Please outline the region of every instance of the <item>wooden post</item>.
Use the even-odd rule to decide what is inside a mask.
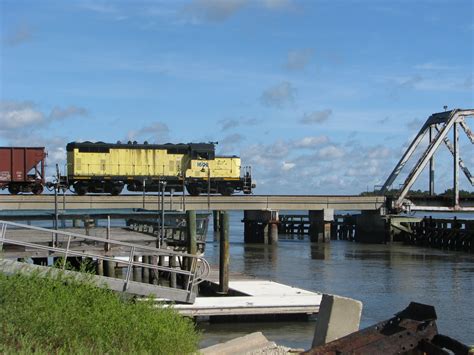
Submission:
[[[103,260],[99,259],[97,259],[97,275],[102,276],[104,275],[104,269]]]
[[[112,277],[116,277],[115,272],[115,265],[116,263],[112,261],[104,260],[103,263],[104,272],[104,276]]]
[[[229,285],[229,263],[230,259],[229,250],[229,217],[228,212],[221,212],[220,215],[220,244],[219,283],[219,292],[226,294],[228,293]]]
[[[196,254],[197,252],[196,226],[196,213],[195,211],[191,211],[187,210],[186,213],[187,238],[187,252],[190,254]]]
[[[110,216],[107,216],[107,224],[106,235],[106,239],[108,240],[110,239],[111,231],[111,223]],[[105,243],[104,248],[104,249],[106,252],[111,250],[111,247],[109,243]]]
[[[177,287],[177,274],[175,273],[171,273],[170,278],[170,287],[175,288]],[[169,259],[169,263],[171,268],[175,268],[177,265],[177,261],[175,256],[170,256]]]
[[[140,267],[138,266],[134,266],[133,271],[133,280],[137,282],[142,282],[142,275],[140,271]],[[140,261],[140,257],[135,255],[133,258],[134,262],[138,262]]]
[[[158,285],[159,279],[159,274],[158,270],[154,269],[150,269],[149,282],[151,284]],[[151,264],[155,266],[158,265],[158,257],[156,256],[149,256],[150,264]]]
[[[142,282],[147,283],[149,282],[150,273],[150,269],[147,267],[143,267],[142,270]],[[142,263],[147,264],[149,264],[149,256],[144,256],[146,255],[142,256]]]
[[[159,282],[158,284],[163,286],[164,285],[166,284],[166,277],[165,273],[167,272],[159,271],[157,269],[157,274],[159,277]],[[158,258],[158,265],[161,266],[165,266],[165,257],[164,255],[160,255]]]
[[[214,232],[219,232],[220,228],[220,220],[219,215],[220,217],[220,211],[214,210],[213,213],[213,228]]]

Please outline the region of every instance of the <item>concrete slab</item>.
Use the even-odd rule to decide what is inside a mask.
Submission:
[[[324,294],[322,298],[312,345],[312,347],[320,346],[350,334],[359,330],[360,321],[362,309],[362,302],[349,298],[332,295]]]
[[[200,353],[206,355],[246,354],[255,351],[268,347],[270,345],[275,346],[276,344],[272,342],[269,342],[267,338],[260,332],[256,332],[247,335],[230,340],[226,342],[214,345],[206,348],[200,349]]]

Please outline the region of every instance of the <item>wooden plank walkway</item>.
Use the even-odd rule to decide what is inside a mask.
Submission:
[[[143,233],[137,232],[124,228],[115,227],[111,228],[110,239],[117,241],[138,244],[144,246],[156,247],[156,237]],[[30,243],[47,244],[51,243],[53,231],[49,232],[37,231],[22,229],[8,229],[6,234],[7,238]],[[105,252],[103,245],[84,241],[76,242],[72,241],[71,246],[71,250],[79,250],[85,252],[92,252],[95,254],[106,254],[118,256],[121,255],[128,255],[129,249],[123,250],[122,248],[114,246],[109,252]],[[31,250],[27,248],[4,244],[2,253],[3,257],[8,258],[42,257],[55,256],[51,253],[37,249]],[[107,228],[101,227],[94,227],[89,230],[90,236],[105,238],[107,237]],[[81,234],[85,234],[84,228],[66,228],[58,230],[61,231]],[[60,236],[60,242],[63,241]]]

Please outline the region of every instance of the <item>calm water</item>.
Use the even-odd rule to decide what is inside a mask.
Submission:
[[[300,240],[284,240],[282,235],[278,246],[248,245],[243,244],[243,234],[242,213],[231,213],[230,234],[231,271],[244,273],[313,291],[336,294],[357,299],[363,302],[362,328],[391,317],[394,313],[403,309],[412,301],[434,305],[438,315],[438,328],[440,333],[448,335],[468,344],[474,344],[474,255],[456,252],[447,252],[435,249],[412,247],[400,245],[366,245],[340,241],[333,241],[327,244],[311,244],[307,238]],[[270,339],[284,345],[306,349],[310,347],[315,325],[314,321],[304,322],[244,323],[218,324],[203,323],[199,327],[204,330],[201,346],[207,346],[255,331],[261,331]],[[206,250],[206,257],[211,264],[218,265],[219,245],[215,243],[211,223]]]

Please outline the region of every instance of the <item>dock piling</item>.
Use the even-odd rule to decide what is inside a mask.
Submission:
[[[309,210],[309,220],[310,222],[309,231],[311,242],[330,242],[331,238],[331,225],[334,220],[334,209],[325,209],[323,210]]]
[[[228,212],[221,212],[220,215],[220,245],[219,280],[219,292],[227,295],[229,288],[229,263],[230,259],[229,250],[229,217]]]
[[[148,281],[150,277],[150,269],[147,267],[143,267],[142,270],[142,278],[143,282],[148,282]],[[144,264],[148,264],[150,263],[149,256],[143,255],[142,258],[142,263]]]
[[[112,261],[104,260],[103,263],[104,275],[110,277],[115,277],[115,265],[116,263]]]
[[[214,232],[219,232],[220,230],[220,211],[214,210],[213,213],[213,228]]]
[[[139,266],[134,266],[133,269],[133,280],[137,282],[142,282],[142,276],[141,271]],[[140,257],[136,255],[133,256],[133,260],[134,262],[138,262],[140,261]]]

